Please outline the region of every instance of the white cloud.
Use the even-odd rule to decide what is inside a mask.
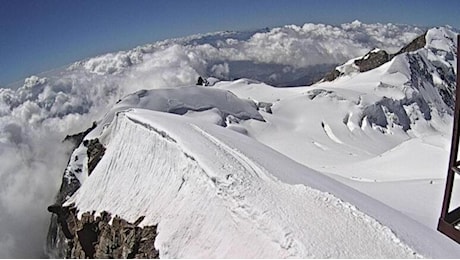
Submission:
[[[230,72],[228,63],[225,62],[221,64],[216,64],[212,66],[211,71],[213,75],[219,78],[228,78]]]
[[[384,25],[369,25],[352,23],[336,27],[324,25],[285,26],[249,36],[245,33],[222,33],[165,41],[136,48],[132,50],[108,54],[75,63],[66,70],[44,77],[33,76],[26,79],[23,86],[17,90],[0,89],[0,209],[0,257],[41,257],[50,216],[45,209],[52,202],[58,188],[67,159],[69,147],[61,142],[66,135],[82,131],[104,115],[109,107],[122,97],[136,90],[172,87],[195,84],[199,75],[232,78],[237,72],[250,77],[253,72],[266,79],[288,79],[284,75],[304,77],[302,69],[312,65],[341,63],[355,56],[361,55],[376,46],[393,52],[423,32],[419,29],[408,26]],[[234,70],[242,63],[255,70]],[[260,73],[268,69],[266,75]]]

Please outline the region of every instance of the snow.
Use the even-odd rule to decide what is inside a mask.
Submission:
[[[246,79],[215,83],[213,88],[231,91],[243,99],[272,103],[271,112],[258,111],[264,120],[231,119],[232,114],[216,120],[217,106],[237,106],[233,100],[206,97],[196,93],[210,88],[192,88],[195,105],[190,106],[185,102],[169,102],[177,96],[186,100],[190,95],[171,89],[159,91],[139,92],[120,101],[102,129],[91,134],[87,138],[99,138],[114,154],[104,158],[82,187],[66,204],[74,203],[80,211],[108,211],[133,221],[141,215],[147,216],[142,225],[159,224],[159,235],[157,245],[163,257],[410,257],[418,256],[437,257],[458,257],[458,246],[433,229],[438,212],[429,212],[419,198],[435,204],[434,198],[440,199],[440,184],[447,162],[448,142],[446,138],[451,118],[449,110],[431,81],[422,79],[424,70],[433,71],[437,69],[425,65],[414,72],[412,60],[423,61],[428,55],[425,49],[415,53],[400,55],[375,70],[348,75],[331,82],[321,82],[312,86],[287,89],[274,88],[261,82]],[[151,143],[156,147],[159,137],[164,139],[159,147],[139,151],[136,144],[149,138],[138,134],[141,130],[155,136]],[[178,109],[195,110],[186,112],[184,118],[131,107],[168,112]],[[141,180],[149,190],[125,180],[144,178],[142,172],[150,173],[150,179]],[[181,163],[167,161],[179,157],[176,150],[183,153]],[[97,187],[104,187],[92,197],[86,194]],[[192,197],[179,194],[184,190],[194,190]],[[207,103],[212,103],[210,111],[199,109]],[[228,128],[215,126],[225,119]],[[168,183],[167,190],[154,187]],[[207,241],[214,241],[214,247],[206,246]],[[126,193],[119,190],[118,186],[126,186]],[[132,146],[132,152],[120,152]],[[181,217],[177,216],[177,208],[181,208]],[[170,176],[185,171],[183,176]],[[418,196],[423,189],[428,195]],[[278,153],[260,144],[267,144]],[[349,187],[358,188],[368,196]],[[435,162],[430,158],[444,158]],[[155,156],[157,149],[164,152]],[[120,172],[121,177],[111,176]],[[170,148],[175,154],[168,155]],[[135,162],[150,161],[144,164]]]
[[[296,163],[251,139],[217,126],[173,115],[136,109],[119,115],[106,131],[110,131],[102,141],[108,148],[104,157],[86,182],[66,204],[74,203],[81,212],[95,210],[99,212],[106,210],[132,221],[143,215],[147,216],[140,225],[159,224],[156,246],[160,251],[160,257],[226,257],[237,258],[260,257],[320,257],[344,258],[359,257],[414,257],[419,255],[405,244],[389,229],[348,203],[331,194],[303,185],[291,185],[277,180],[278,176],[304,178],[309,177],[322,179],[324,185],[333,185],[338,189],[346,187],[307,168]],[[235,138],[241,145],[233,146]],[[254,157],[263,158],[259,162]],[[93,196],[86,196],[89,191]],[[284,169],[286,173],[277,170]]]
[[[89,134],[85,139],[90,139],[94,138],[94,133],[98,134],[112,121],[114,116],[121,111],[136,108],[142,108],[157,111],[178,114],[186,114],[190,117],[194,117],[199,111],[209,115],[206,117],[202,117],[217,123],[221,125],[225,125],[225,121],[230,117],[245,120],[249,119],[264,120],[257,110],[255,103],[250,100],[242,100],[230,91],[209,88],[198,86],[189,86],[180,88],[168,89],[141,90],[125,97],[117,102],[112,109],[102,121],[93,133]]]
[[[420,222],[434,230],[439,216],[449,151],[452,119],[451,108],[446,107],[436,88],[440,86],[448,86],[452,84],[438,77],[435,82],[429,80],[437,70],[436,66],[445,66],[450,70],[454,70],[455,59],[446,63],[442,61],[451,54],[435,55],[441,51],[428,43],[426,48],[413,53],[396,56],[393,60],[371,71],[345,75],[332,82],[322,82],[309,87],[282,89],[263,88],[263,92],[251,91],[251,85],[220,84],[215,86],[230,90],[242,97],[249,97],[260,101],[278,99],[272,107],[272,114],[262,113],[267,123],[250,122],[241,123],[246,127],[248,135],[302,164],[312,168],[361,191]],[[414,70],[411,60],[417,60],[425,63],[426,67]],[[438,34],[444,30],[433,29],[428,32],[427,41]],[[424,81],[412,82],[413,78],[424,78]],[[449,46],[450,53],[454,53],[455,46]],[[431,77],[426,77],[422,74],[425,69]],[[428,105],[420,101],[419,97],[426,101]]]
[[[64,173],[64,178],[66,179],[70,179],[74,176],[76,177],[79,182],[80,183],[84,183],[84,182],[89,174],[88,173],[88,166],[87,147],[86,147],[82,144],[79,145],[73,152],[69,161],[69,163]]]
[[[146,195],[139,200],[146,203],[155,195],[159,198],[152,207],[151,223],[160,223],[159,251],[164,256],[239,257],[286,256],[309,257],[407,257],[413,251],[425,257],[459,257],[458,250],[434,231],[440,209],[451,133],[456,44],[455,29],[444,27],[430,29],[426,36],[427,43],[424,49],[398,56],[376,69],[359,74],[351,62],[376,48],[393,53],[422,33],[422,29],[413,26],[386,24],[366,24],[356,21],[338,26],[319,24],[292,25],[250,32],[221,32],[163,41],[84,60],[62,69],[28,78],[19,89],[0,89],[0,172],[1,256],[35,257],[41,254],[49,216],[42,210],[52,203],[70,152],[70,146],[62,141],[66,135],[85,130],[99,119],[99,126],[87,138],[99,137],[113,147],[96,168],[94,173],[87,179],[85,149],[81,147],[74,151],[66,171],[67,177],[72,172],[87,189],[86,195],[94,193],[89,187],[97,182],[107,190],[116,188],[103,183],[110,180],[129,195],[137,184]],[[133,204],[118,192],[119,201],[104,196],[102,189],[91,203],[81,198],[81,208],[100,210],[107,206],[130,219],[150,209],[141,203],[132,209],[123,209],[123,203]],[[154,176],[160,178],[154,183],[152,176],[129,171],[134,181],[131,186],[120,184],[125,176],[113,170],[108,177],[102,167],[130,168],[149,171],[162,164]],[[341,71],[346,73],[332,82],[322,82],[306,87],[279,88],[274,86],[304,85],[318,75],[344,63]],[[230,182],[224,178],[229,170],[219,163],[221,157],[238,170],[238,178]],[[198,76],[209,77],[210,87],[182,87],[194,85]],[[228,193],[216,195],[216,184],[205,175],[208,171]],[[360,232],[365,239],[343,239],[353,233],[346,229],[347,225]],[[178,143],[171,143],[155,135],[155,129],[172,136]],[[321,231],[319,227],[337,229],[334,239]],[[151,140],[155,148],[166,149],[170,156],[166,158],[144,140]],[[238,192],[246,196],[241,208],[236,205]],[[266,193],[270,201],[249,190],[260,189]],[[172,173],[185,171],[186,181],[181,188],[182,177]],[[19,250],[26,241],[31,245],[28,251]],[[300,215],[322,224],[315,226]],[[302,227],[317,231],[308,235]],[[380,252],[370,241],[384,247]],[[243,180],[243,184],[237,187],[229,185]],[[184,225],[183,231],[175,229],[174,225]],[[192,215],[181,216],[181,209]],[[183,116],[168,115],[163,112],[172,112]],[[329,228],[326,220],[336,224]],[[125,149],[133,154],[121,154]],[[159,189],[148,189],[160,184]],[[138,108],[159,111],[148,112]],[[197,160],[191,160],[183,151]]]
[[[157,111],[167,112],[171,113],[182,114],[189,110],[198,111],[204,111],[213,108],[217,108],[222,114],[224,118],[231,115],[241,119],[251,119],[263,120],[262,116],[256,111],[256,105],[248,100],[242,100],[229,91],[208,88],[196,86],[190,86],[181,88],[171,89],[145,90],[139,91],[126,97],[115,105],[115,110],[121,110],[124,108],[130,108],[139,107]]]

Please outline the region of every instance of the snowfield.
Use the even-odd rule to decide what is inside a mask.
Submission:
[[[193,257],[219,257],[242,258],[279,257],[351,258],[358,257],[381,258],[407,258],[418,257],[422,254],[433,257],[454,257],[460,250],[453,242],[419,224],[409,224],[411,236],[430,236],[431,240],[417,239],[416,251],[398,238],[389,228],[384,226],[349,203],[337,198],[334,194],[347,192],[348,196],[356,196],[355,201],[366,200],[366,205],[379,204],[366,196],[291,160],[248,137],[227,129],[198,120],[145,110],[136,109],[120,113],[106,129],[99,140],[109,149],[96,169],[77,192],[66,203],[76,205],[80,212],[108,210],[133,222],[140,216],[146,216],[141,225],[159,224],[156,245],[160,252],[160,257],[174,258]],[[404,216],[380,204],[379,213],[410,223]],[[311,187],[327,188],[327,193]]]
[[[64,204],[77,206],[80,215],[86,211],[106,211],[132,222],[145,215],[141,226],[158,224],[158,235],[155,244],[162,258],[421,258],[460,258],[460,246],[436,231],[444,189],[451,135],[456,69],[456,29],[449,27],[432,28],[425,34],[425,45],[417,50],[400,54],[378,67],[361,73],[354,61],[380,49],[393,54],[425,31],[413,26],[385,24],[364,24],[357,21],[337,26],[317,24],[293,25],[250,32],[222,32],[163,41],[120,52],[94,57],[44,75],[29,77],[19,89],[0,89],[0,177],[4,180],[0,185],[0,257],[42,257],[49,216],[43,211],[52,203],[65,169],[63,181],[76,181],[82,185]],[[95,120],[98,125],[84,139],[97,139],[106,147],[105,154],[88,177],[87,148],[81,143],[74,151],[70,144],[62,141],[66,135],[86,130]],[[331,81],[319,79],[334,68],[341,74]],[[194,86],[199,75],[209,80],[209,87]],[[25,243],[31,244],[29,252],[20,249]]]

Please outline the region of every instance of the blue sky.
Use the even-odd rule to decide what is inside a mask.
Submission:
[[[20,80],[30,75],[66,65],[78,60],[112,51],[129,49],[139,45],[159,40],[199,33],[227,30],[246,30],[290,24],[302,25],[307,22],[335,24],[350,22],[357,19],[363,22],[400,23],[427,26],[450,25],[460,29],[460,1],[456,0],[419,1],[393,0],[382,1],[362,0],[337,1],[327,0],[316,1],[310,0],[168,0],[73,0],[0,0],[0,85],[4,86],[11,82]]]

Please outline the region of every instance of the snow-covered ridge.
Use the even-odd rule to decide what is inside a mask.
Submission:
[[[444,27],[440,27],[438,28],[433,28],[425,32],[425,34],[419,36],[407,45],[401,48],[397,53],[387,50],[376,48],[373,49],[364,55],[359,57],[354,57],[343,64],[335,68],[335,76],[329,75],[326,78],[327,82],[333,80],[339,76],[355,74],[359,72],[364,72],[378,67],[396,57],[406,53],[410,55],[416,52],[428,57],[426,57],[429,61],[434,63],[435,66],[440,63],[452,70],[456,70],[455,62],[456,44],[456,34],[454,28]],[[372,60],[370,64],[359,64],[368,61]],[[424,49],[424,51],[420,51],[420,49]],[[422,52],[429,52],[427,53],[421,53]]]
[[[64,205],[75,205],[81,212],[106,211],[132,221],[146,215],[142,225],[159,224],[159,234],[156,245],[163,257],[207,256],[220,257],[262,257],[275,255],[281,257],[383,257],[391,256],[410,257],[419,254],[432,257],[458,255],[454,244],[434,231],[412,219],[337,182],[297,163],[249,138],[224,128],[209,124],[219,122],[209,119],[211,110],[218,107],[243,108],[254,111],[254,106],[243,106],[237,98],[224,91],[200,87],[188,87],[186,91],[179,89],[140,91],[121,100],[103,122],[102,127],[89,134],[86,139],[98,138],[108,149],[91,176],[80,179],[83,185]],[[293,146],[303,138],[296,138],[291,126],[276,121],[286,119],[311,138],[313,145],[322,150],[309,149],[309,153],[333,159],[342,152],[353,152],[356,160],[379,154],[410,138],[408,130],[396,124],[401,116],[396,113],[386,125],[376,125],[369,117],[379,117],[378,109],[370,110],[368,106],[393,107],[396,98],[406,98],[407,91],[400,96],[396,90],[410,79],[402,77],[393,78],[388,70],[410,65],[407,59],[402,59],[399,64],[389,63],[376,70],[370,71],[371,75],[361,74],[361,81],[351,80],[348,86],[339,80],[333,83],[322,83],[309,88],[289,90],[285,97],[275,103],[272,113],[262,113],[267,122],[258,121],[268,133],[273,125],[278,132],[292,137],[283,139],[283,143]],[[232,89],[241,96],[252,85],[257,85],[262,96],[251,96],[257,100],[265,100],[278,90],[256,82],[240,80],[232,83],[219,82],[213,87]],[[372,236],[362,241],[364,234],[358,236],[338,227],[349,215],[355,216],[348,220],[348,227],[354,223],[358,232],[366,232],[369,222]],[[186,110],[201,110],[209,107],[189,119],[145,110],[131,110],[132,106],[187,115]],[[373,88],[376,75],[393,82],[395,90],[380,92]],[[413,124],[413,135],[427,133],[418,130],[419,124],[435,124],[442,119],[442,113]],[[251,131],[257,130],[250,121],[240,122],[252,135],[270,145],[274,143]],[[214,247],[206,247],[208,239],[220,242]],[[373,248],[378,244],[378,251],[370,250],[369,240]],[[310,122],[301,124],[295,116]],[[272,131],[267,137],[278,140]],[[291,152],[273,146],[291,156]],[[204,104],[219,100],[210,107]],[[419,107],[413,107],[415,112],[422,112]],[[323,131],[322,136],[318,132],[319,125]],[[362,86],[355,87],[356,82],[361,82]],[[325,232],[327,224],[331,230]],[[348,169],[346,165],[338,170]],[[331,242],[337,247],[331,249]],[[208,123],[198,119],[205,118]]]
[[[133,50],[98,57],[87,70],[84,61],[66,70],[57,70],[45,76],[28,78],[20,89],[0,89],[0,177],[5,181],[0,184],[2,195],[0,203],[2,235],[0,239],[1,252],[23,252],[20,248],[27,241],[35,241],[34,252],[41,252],[49,216],[42,210],[52,202],[70,152],[69,147],[61,142],[66,135],[86,130],[95,120],[101,119],[119,99],[142,89],[171,88],[195,84],[198,76],[214,75],[224,80],[245,75],[260,80],[281,82],[295,78],[300,79],[312,70],[295,67],[313,61],[301,55],[326,58],[334,57],[331,67],[366,53],[375,47],[388,50],[400,48],[424,31],[410,26],[376,24],[370,25],[356,23],[339,26],[318,25],[288,26],[250,33],[217,33],[142,46]],[[411,217],[429,225],[438,217],[436,207],[444,176],[451,125],[449,110],[452,105],[452,78],[454,74],[455,55],[456,42],[451,38],[458,30],[448,27],[434,28],[427,39],[429,47],[413,55],[404,55],[385,66],[372,71],[350,75],[332,83],[317,84],[309,88],[280,89],[252,80],[220,81],[214,87],[230,90],[240,98],[273,103],[272,114],[259,111],[266,121],[249,120],[227,126],[250,136],[301,163],[324,173],[342,176],[347,181]],[[197,116],[214,123],[223,119],[218,111],[212,109],[205,112],[187,113],[190,117]],[[401,180],[415,180],[408,185],[423,187],[423,191],[410,196],[400,193],[408,187]],[[328,52],[328,38],[332,39],[344,48]],[[375,190],[381,189],[390,181],[387,187],[403,187],[379,194]],[[14,223],[33,223],[34,237],[24,225],[10,225]],[[259,41],[274,42],[273,50]],[[407,154],[417,154],[414,159],[408,160]],[[314,74],[330,68],[326,65]],[[264,60],[277,63],[256,63]],[[10,197],[22,198],[20,203]],[[200,117],[201,113],[210,113],[205,117]],[[293,86],[303,82],[295,80]],[[312,68],[322,67],[315,63]]]
[[[162,113],[137,109],[117,116],[101,139],[107,148],[106,154],[83,185],[66,204],[73,204],[82,212],[95,210],[99,212],[105,210],[129,220],[134,220],[141,216],[146,216],[141,225],[158,224],[158,236],[156,242],[161,257],[308,257],[415,257],[415,252],[405,245],[388,229],[354,207],[330,194],[301,185],[294,186],[278,181],[277,176],[310,176],[314,180],[317,173],[305,167],[300,166],[254,141],[237,133],[199,121]],[[233,138],[241,139],[252,150],[241,150],[228,143]],[[266,167],[274,164],[291,172],[286,175]],[[265,159],[260,162],[253,159],[255,154]],[[159,132],[167,133],[168,138],[163,137]]]
[[[455,33],[445,28],[435,28],[416,39],[419,45],[415,50],[401,51],[395,54],[389,54],[382,50],[376,49],[361,57],[355,58],[336,68],[336,75],[340,80],[329,78],[328,80],[338,80],[331,85],[340,86],[347,81],[369,86],[376,85],[376,91],[372,91],[374,95],[380,96],[377,101],[374,97],[370,104],[362,103],[364,116],[370,123],[385,128],[389,125],[394,124],[400,125],[407,132],[421,117],[426,120],[431,120],[432,113],[438,113],[442,117],[445,112],[451,115],[454,103],[453,94],[455,89],[456,57],[456,46]],[[361,63],[373,55],[374,60],[369,63],[370,68],[361,67]],[[375,67],[379,69],[367,72]],[[320,83],[316,86],[328,85]]]
[[[100,120],[95,128],[84,137],[85,142],[79,143],[77,148],[73,151],[69,164],[65,170],[63,182],[74,183],[79,187],[86,179],[90,172],[88,169],[88,146],[86,142],[100,138],[106,128],[110,126],[117,114],[137,108],[147,109],[154,111],[183,115],[234,129],[233,124],[245,120],[252,119],[264,121],[254,102],[250,100],[241,100],[230,91],[196,86],[189,86],[180,88],[168,89],[141,90],[129,95],[118,101],[106,115]],[[73,193],[74,190],[65,191],[65,197],[69,193]]]
[[[173,89],[141,90],[125,97],[116,104],[112,110],[117,111],[130,108],[136,108],[136,107],[176,114],[184,114],[190,111],[204,111],[215,108],[220,112],[223,119],[227,118],[230,115],[242,120],[252,119],[263,120],[263,117],[257,112],[257,108],[255,103],[249,100],[244,100],[240,99],[230,91],[196,86],[189,86],[180,88]]]

